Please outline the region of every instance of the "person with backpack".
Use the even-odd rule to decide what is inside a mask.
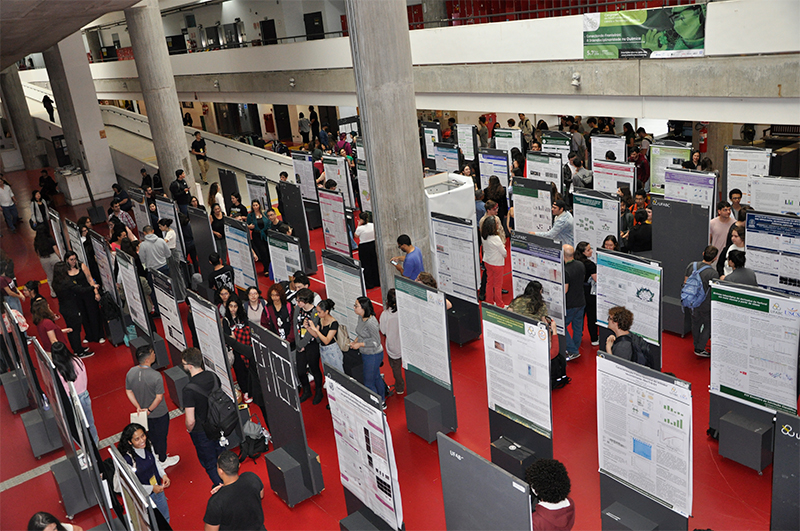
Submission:
[[[319,321],[318,325],[310,320],[308,323],[308,332],[318,340],[320,344],[320,356],[323,363],[335,368],[341,372],[344,372],[343,361],[343,354],[339,342],[339,333],[342,325],[335,319],[331,313],[335,305],[334,301],[330,299],[324,299],[317,306]],[[350,338],[344,337],[348,343]]]
[[[713,279],[719,279],[718,271],[712,266],[718,255],[718,249],[712,245],[708,245],[703,252],[703,260],[689,264],[686,269],[684,282],[681,292],[681,301],[683,306],[691,310],[692,330],[695,356],[709,358],[710,354],[705,348],[710,337],[711,315],[711,306],[709,282]]]
[[[191,347],[184,350],[181,355],[183,368],[190,376],[188,384],[183,388],[183,402],[185,414],[185,425],[195,447],[198,459],[206,471],[214,486],[222,483],[217,471],[216,460],[224,449],[220,442],[209,438],[204,428],[209,412],[209,395],[220,388],[219,380],[213,372],[204,370],[204,365],[202,353],[198,348]]]
[[[616,306],[609,309],[608,314],[608,327],[612,333],[607,339],[606,348],[607,353],[651,368],[655,368],[649,349],[649,345],[639,336],[629,332],[633,324],[634,314],[623,306]]]

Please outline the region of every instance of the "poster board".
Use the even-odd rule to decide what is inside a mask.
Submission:
[[[232,206],[231,195],[235,193],[239,193],[238,179],[234,171],[223,168],[218,168],[219,182],[225,208],[225,212],[231,212]]]
[[[422,145],[424,149],[424,156],[428,164],[425,164],[425,167],[434,168],[435,155],[434,144],[441,141],[441,131],[438,123],[434,122],[422,122],[422,134],[423,140]]]
[[[131,318],[134,324],[150,338],[152,337],[153,333],[151,329],[149,316],[147,311],[138,273],[137,272],[134,259],[123,251],[119,250],[116,255],[118,270],[118,278],[122,286]]]
[[[176,232],[176,244],[182,260],[186,261],[186,251],[183,239],[181,226],[178,214],[178,209],[177,204],[173,201],[164,197],[156,197],[155,202],[159,220],[164,219],[168,219],[172,220],[171,228]]]
[[[139,234],[142,234],[144,227],[151,224],[149,213],[149,205],[144,195],[140,189],[128,189],[129,200],[133,203],[133,207],[130,212],[133,216]]]
[[[152,271],[153,281],[153,287],[159,308],[166,341],[178,352],[181,352],[187,348],[186,339],[178,303],[175,297],[171,278],[157,271]]]
[[[529,179],[555,184],[557,190],[562,191],[562,157],[561,153],[551,152],[528,152],[526,155],[526,162],[525,175]],[[567,160],[564,155],[563,160]]]
[[[776,415],[776,430],[774,450],[772,490],[772,499],[770,519],[770,530],[779,531],[792,531],[800,528],[800,469],[800,417],[780,412]]]
[[[220,387],[227,396],[236,403],[236,397],[234,393],[232,379],[226,357],[227,350],[221,326],[221,321],[216,305],[204,299],[190,290],[187,294],[187,298],[192,314],[199,346],[203,357],[205,369],[215,373],[220,381]]]
[[[693,497],[693,439],[692,396],[690,383],[616,357],[600,352],[597,358],[597,419],[599,466],[599,472],[685,517],[691,516]]]
[[[512,165],[512,156],[511,152],[514,147],[522,152],[522,135],[520,129],[515,129],[499,128],[494,130],[493,134],[494,144],[494,148],[498,150],[503,150],[507,152],[507,154],[509,169]]]
[[[632,163],[600,160],[593,161],[592,167],[594,182],[594,190],[604,192],[616,194],[619,187],[626,186],[629,188],[632,194],[636,191],[637,185],[636,166]]]
[[[268,179],[264,176],[246,173],[245,178],[251,205],[253,200],[259,200],[263,212],[272,206],[269,192]]]
[[[356,337],[355,329],[360,319],[352,309],[353,304],[357,298],[367,296],[360,262],[350,257],[322,249],[322,261],[327,297],[335,302],[335,306],[331,314],[337,321],[346,325],[352,340]]]
[[[270,254],[273,277],[274,282],[289,281],[290,277],[297,271],[302,271],[302,262],[299,241],[297,237],[282,234],[275,231],[268,230],[268,245]]]
[[[800,338],[800,300],[790,296],[722,281],[711,283],[711,340],[712,348],[710,389],[712,393],[770,412],[780,411],[797,415],[798,336]]]
[[[622,162],[627,161],[626,144],[626,140],[624,136],[598,134],[590,136],[591,146],[591,167],[593,170],[595,161],[606,161],[606,152],[611,151],[615,154],[616,161]]]
[[[561,244],[555,242],[549,239],[514,230],[511,235],[511,242],[510,246],[513,292],[514,298],[522,295],[528,283],[535,280],[540,282],[543,287],[543,297],[547,305],[549,317],[555,321],[558,335],[563,335],[565,330],[565,315],[566,311],[565,300],[563,262],[563,252]]]
[[[794,217],[776,214],[756,213],[748,211],[746,222],[746,237],[745,241],[746,267],[755,272],[759,286],[776,291],[800,295],[800,219]]]
[[[551,187],[548,182],[529,179],[515,179],[512,189],[514,201],[514,229],[523,232],[541,232],[549,230],[552,226],[552,206]]]
[[[462,152],[464,160],[472,162],[476,160],[477,150],[477,141],[476,126],[469,124],[457,124],[457,137],[458,147]]]
[[[94,231],[90,229],[88,233],[94,253],[96,262],[100,275],[100,280],[105,292],[109,293],[117,304],[120,305],[116,282],[114,278],[112,256],[108,242],[104,238]]]
[[[67,249],[63,234],[61,220],[59,213],[52,208],[48,208],[48,215],[51,231],[55,240],[61,257],[63,257]]]
[[[602,247],[603,240],[609,235],[617,236],[619,232],[620,212],[620,203],[616,194],[605,193],[587,189],[579,188],[574,191],[573,198],[573,241],[577,243],[584,241],[589,242],[594,250]],[[597,256],[594,252],[591,257],[592,261],[597,262]]]
[[[322,160],[325,171],[326,180],[334,179],[341,191],[345,192],[346,204],[349,209],[354,209],[355,202],[348,164],[345,157],[325,155]]]
[[[44,398],[42,383],[39,379],[31,358],[29,347],[16,319],[11,317],[13,315],[10,307],[7,302],[3,302],[6,311],[4,319],[8,319],[9,327],[7,338],[10,342],[9,348],[16,353],[17,361],[19,362],[28,385],[28,389],[32,396],[34,405],[41,409],[45,409],[46,405]],[[39,364],[40,370],[43,366]]]
[[[508,418],[548,438],[552,438],[552,414],[550,385],[550,345],[546,323],[541,323],[522,315],[483,303],[483,337],[486,362],[488,407],[492,411]]]
[[[730,190],[739,189],[742,193],[742,204],[750,204],[750,186],[752,177],[768,175],[772,156],[771,149],[727,145],[725,149],[725,155],[723,171],[726,181],[725,199],[729,198]]]
[[[89,264],[86,255],[86,251],[83,245],[80,234],[80,229],[76,223],[66,218],[65,217],[65,222],[70,249],[76,253],[80,261],[85,264]]]
[[[394,282],[396,290],[402,352],[404,369],[420,375],[451,391],[452,381],[449,344],[447,333],[445,298],[442,292],[419,283],[395,275]]]
[[[437,284],[444,293],[477,304],[478,277],[479,273],[474,258],[478,248],[477,236],[474,219],[466,219],[431,211],[431,237],[435,253]]]
[[[753,176],[749,178],[749,203],[757,212],[763,212],[785,214],[800,214],[800,179],[764,175],[766,176]]]
[[[301,248],[303,264],[302,269],[308,274],[313,274],[317,268],[313,250],[311,247],[310,241],[308,220],[306,216],[306,209],[298,185],[288,182],[279,182],[278,186],[285,212],[282,212],[282,220],[287,223],[292,227],[292,235],[298,238]],[[351,182],[348,178],[347,183]]]
[[[293,151],[291,155],[295,179],[300,188],[303,201],[317,202],[317,189],[314,174],[313,158],[311,154],[306,152],[297,152]]]
[[[435,169],[442,172],[455,173],[459,171],[459,166],[458,147],[452,144],[444,142],[438,142],[434,144],[435,164]]]
[[[258,286],[258,281],[250,237],[250,231],[245,223],[226,216],[223,218],[224,224],[224,232],[227,244],[229,263],[234,271],[234,284],[238,289],[243,291],[252,286]]]
[[[716,197],[717,183],[715,174],[684,169],[666,168],[664,176],[664,200],[695,204],[706,207],[712,211],[716,211]]]
[[[661,345],[661,325],[662,269],[660,263],[596,247],[595,251],[597,263],[597,324],[608,329],[608,310],[616,306],[624,306],[634,314],[634,322],[630,331],[640,336],[646,341],[654,345]]]
[[[481,182],[481,189],[487,188],[489,179],[492,175],[496,175],[499,179],[503,187],[507,187],[509,183],[509,174],[510,170],[509,157],[509,153],[505,150],[481,148],[478,153],[479,170]]]
[[[366,212],[372,212],[371,193],[367,165],[364,160],[359,159],[356,161],[357,173],[357,180],[358,184],[361,209]],[[361,148],[358,153],[362,153]]]
[[[661,195],[664,191],[664,178],[665,172],[668,167],[681,168],[682,163],[690,159],[691,153],[691,144],[677,141],[663,141],[661,142],[651,143],[649,156],[650,170],[650,193]]]
[[[318,192],[325,247],[327,249],[348,256],[352,255],[349,238],[345,209],[345,200],[342,192],[320,189]]]
[[[211,227],[209,215],[204,210],[188,206],[187,209],[199,263],[198,265],[203,278],[207,280],[213,271],[213,267],[208,260],[208,256],[212,253],[217,252],[216,244]]]
[[[561,165],[566,164],[568,160],[568,156],[571,150],[571,140],[572,136],[570,133],[561,131],[543,131],[542,138],[542,152],[559,153],[561,156]]]
[[[115,474],[119,479],[127,529],[138,531],[157,531],[158,527],[155,523],[154,503],[144,491],[138,478],[114,445],[110,445],[108,449],[111,456],[115,470]]]

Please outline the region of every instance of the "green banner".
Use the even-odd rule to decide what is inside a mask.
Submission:
[[[415,297],[424,301],[428,301],[427,291],[425,287],[412,281],[406,280],[400,277],[395,277],[395,286],[396,290]]]
[[[514,195],[526,196],[527,197],[538,198],[540,190],[526,187],[518,185],[512,187]]]
[[[269,244],[277,248],[283,249],[288,251],[289,245],[288,247],[288,243],[283,241],[271,238],[269,240]]]
[[[603,200],[575,194],[573,197],[573,204],[577,204],[588,207],[592,208],[603,209]]]
[[[724,288],[712,286],[712,301],[716,301],[766,313],[769,313],[769,299],[743,293],[723,290]]]
[[[642,10],[620,11],[584,14],[584,59],[606,59],[692,57],[703,57],[704,51],[706,5],[690,5]]]
[[[521,320],[515,319],[509,316],[493,310],[487,307],[483,308],[483,319],[486,321],[524,335],[525,331],[525,322]]]

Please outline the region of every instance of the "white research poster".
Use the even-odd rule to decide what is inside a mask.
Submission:
[[[573,196],[573,211],[574,221],[573,226],[574,242],[586,241],[591,244],[593,250],[602,248],[602,243],[606,236],[611,235],[616,236],[619,232],[618,226],[619,222],[619,201],[615,199],[584,195],[577,190]],[[596,253],[592,253],[591,260],[596,262],[597,258]]]
[[[344,197],[340,192],[319,189],[319,200],[321,217],[325,246],[326,248],[350,257],[350,245],[348,235],[348,231],[346,223]]]
[[[457,124],[457,136],[458,146],[462,151],[465,160],[470,161],[475,161],[475,126],[471,125]]]
[[[539,232],[548,231],[552,225],[552,203],[550,190],[536,189],[529,180],[517,179],[513,187],[514,207],[514,229],[523,232]]]
[[[489,179],[492,175],[496,175],[500,181],[503,187],[507,187],[509,182],[509,176],[508,153],[501,150],[495,151],[481,150],[478,155],[481,184],[483,189],[487,188]]]
[[[514,147],[521,151],[522,149],[522,141],[521,130],[517,129],[507,129],[499,128],[494,130],[494,134],[495,148],[499,150],[505,150],[508,155],[508,162],[509,168],[512,166],[511,151]]]
[[[248,230],[244,230],[227,223],[223,226],[228,249],[228,256],[231,267],[234,269],[234,283],[236,287],[243,290],[250,286],[257,286],[257,277],[253,259],[252,252],[249,240]]]
[[[466,220],[460,221],[445,219],[434,214],[431,220],[432,233],[435,250],[437,281],[438,285],[443,292],[466,300],[476,302],[478,286],[475,258],[475,243],[476,231],[472,223]]]
[[[149,335],[150,332],[150,321],[141,296],[141,290],[138,284],[139,280],[136,269],[132,262],[132,259],[120,251],[117,255],[118,273],[119,280],[123,287],[130,315],[133,322],[142,330]]]
[[[688,517],[692,512],[693,490],[692,410],[692,397],[689,384],[680,380],[669,380],[658,377],[656,372],[645,369],[634,369],[634,364],[608,356],[597,357],[597,406],[599,471],[635,489],[679,514]]]
[[[780,411],[797,414],[798,337],[800,333],[800,303],[798,299],[721,284],[713,284],[711,296],[711,339],[713,355],[711,359],[711,392],[770,411]]]
[[[312,155],[305,153],[292,153],[292,161],[295,178],[300,187],[301,195],[304,200],[313,201],[317,201],[317,194],[316,183],[314,177],[314,172],[313,159]],[[266,205],[263,210],[266,210]]]
[[[595,160],[592,167],[594,178],[594,190],[616,194],[621,182],[628,187],[631,193],[636,192],[636,187],[634,183],[636,180],[636,168],[633,163],[629,163],[599,160]]]
[[[659,321],[661,302],[661,285],[662,269],[658,264],[654,265],[607,252],[599,251],[597,255],[598,280],[597,289],[597,323],[607,328],[608,310],[615,306],[624,306],[633,313],[635,317],[631,332],[636,333],[652,344],[659,345],[661,340]]]
[[[526,156],[526,165],[525,174],[527,178],[531,179],[555,184],[557,190],[562,190],[561,179],[562,166],[561,163],[561,157],[554,153],[529,152]]]
[[[278,282],[289,281],[296,271],[302,271],[299,245],[295,243],[282,240],[269,236],[268,240],[273,276],[273,281]]]
[[[206,301],[200,301],[198,296],[190,293],[189,298],[190,309],[193,317],[198,343],[203,357],[206,370],[211,370],[217,375],[220,381],[220,387],[230,399],[236,402],[236,398],[232,388],[226,358],[227,347],[222,341],[219,327],[220,317],[216,305]]]
[[[327,297],[336,302],[335,307],[330,314],[339,322],[346,326],[350,335],[355,338],[355,331],[360,319],[353,309],[353,302],[359,297],[366,296],[363,286],[361,270],[357,274],[353,268],[323,255],[322,262]]]
[[[754,150],[738,149],[730,146],[726,146],[726,155],[727,191],[726,198],[732,189],[739,189],[742,193],[742,203],[746,204],[750,203],[749,195],[751,182],[749,181],[751,177],[768,175],[771,157],[771,150]]]
[[[616,158],[615,160],[622,162],[627,160],[626,151],[625,137],[600,135],[590,136],[591,142],[591,148],[592,168],[594,168],[594,164],[596,160],[606,160],[606,153],[609,151],[613,152]]]
[[[399,277],[395,277],[395,284],[399,317],[401,344],[403,355],[403,367],[426,377],[447,388],[452,389],[444,294],[435,290],[430,290],[421,284]]]
[[[560,245],[544,246],[552,241],[543,238],[515,231],[512,235],[510,249],[511,253],[513,292],[514,297],[521,296],[529,282],[536,280],[543,285],[543,297],[547,305],[549,315],[556,324],[558,334],[562,336],[565,332],[565,301],[563,263],[563,251]],[[545,245],[540,245],[537,241],[541,241]]]
[[[153,286],[160,312],[166,340],[180,352],[186,349],[186,341],[180,314],[177,303],[175,299],[170,278],[156,271],[152,273],[153,279]]]
[[[551,437],[552,429],[550,378],[550,350],[547,327],[543,324],[534,324],[507,312],[501,312],[484,305],[483,310],[483,332],[487,377],[487,395],[490,409],[547,437]]]

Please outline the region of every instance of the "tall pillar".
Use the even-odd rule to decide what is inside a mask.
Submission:
[[[101,62],[103,58],[102,53],[102,44],[100,38],[100,34],[99,30],[90,30],[85,33],[86,38],[92,58],[93,62]]]
[[[165,189],[176,179],[175,170],[180,169],[185,170],[189,187],[194,191],[194,179],[184,127],[160,12],[157,0],[144,0],[124,11],[149,122],[159,170]]]
[[[42,162],[38,156],[40,152],[38,142],[38,137],[34,121],[30,114],[26,97],[25,97],[18,72],[18,66],[14,64],[0,73],[0,92],[2,92],[4,105],[8,113],[8,117],[12,127],[18,148],[22,157],[24,165],[27,170],[42,168]]]
[[[116,180],[113,162],[99,106],[94,83],[80,32],[76,32],[43,52],[44,58],[60,121],[72,163],[76,165],[80,163],[89,172],[88,176],[93,195],[97,199],[112,196],[111,186]],[[71,200],[83,202],[86,198],[76,190],[75,195],[71,195]]]
[[[429,28],[444,27],[447,25],[445,21],[447,18],[446,0],[422,0],[423,20],[426,21],[424,28]]]
[[[707,152],[702,156],[711,158],[714,169],[722,173],[725,156],[724,146],[732,144],[733,136],[733,124],[729,123],[710,122],[708,126]],[[698,136],[696,132],[695,136]]]
[[[433,266],[430,250],[429,224],[424,194],[423,173],[416,118],[414,85],[406,4],[405,0],[386,0],[378,1],[346,0],[345,5],[349,27],[351,48],[372,199],[381,282],[385,294],[392,286],[396,270],[390,263],[390,257],[403,254],[398,250],[396,240],[400,234],[408,234],[414,246],[422,251],[425,268],[431,271]]]

